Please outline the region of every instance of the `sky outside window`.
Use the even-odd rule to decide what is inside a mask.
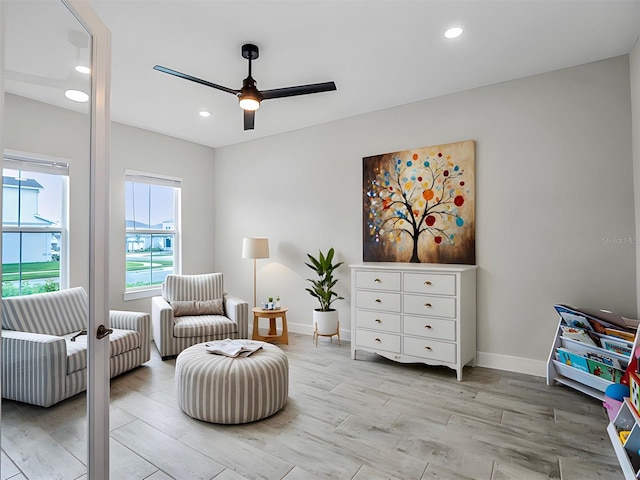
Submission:
[[[126,220],[132,222],[127,228],[162,228],[162,222],[172,222],[174,214],[173,200],[174,192],[174,187],[169,187],[144,183],[126,182],[126,211],[125,209]],[[135,219],[135,225],[132,223]]]

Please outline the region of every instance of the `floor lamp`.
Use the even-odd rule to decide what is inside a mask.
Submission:
[[[247,258],[253,259],[253,306],[256,307],[256,259],[269,258],[269,247],[268,238],[260,237],[262,238],[243,238],[242,258],[246,259]]]

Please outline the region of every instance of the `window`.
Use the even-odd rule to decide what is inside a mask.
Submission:
[[[180,250],[179,231],[181,180],[142,172],[125,171],[125,201],[126,237],[125,241],[126,257],[126,285],[125,300],[157,294],[157,289],[168,274],[180,272],[179,264]]]
[[[68,257],[67,253],[68,221],[68,163],[19,153],[5,152],[3,169],[2,202],[2,297],[25,295],[68,288]]]

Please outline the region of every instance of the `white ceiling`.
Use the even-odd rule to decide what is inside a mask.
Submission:
[[[473,88],[625,54],[630,52],[640,33],[640,0],[576,0],[370,1],[290,0],[286,1],[148,0],[90,0],[91,5],[112,33],[112,88],[111,111],[113,120],[214,147],[220,147]],[[334,80],[338,91],[264,101],[256,114],[255,131],[243,131],[242,112],[232,95],[152,70],[156,63],[237,90],[247,74],[247,61],[241,57],[241,44],[254,43],[260,47],[260,58],[253,62],[253,75],[260,90]],[[444,29],[454,25],[463,26],[464,34],[454,41],[443,38]],[[211,112],[209,119],[197,114],[202,108]]]

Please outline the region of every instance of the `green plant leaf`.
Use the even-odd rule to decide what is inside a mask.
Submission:
[[[333,272],[345,262],[333,263],[335,252],[333,247],[328,250],[326,254],[320,251],[317,258],[308,253],[307,254],[310,263],[305,263],[308,267],[315,271],[318,277],[317,279],[305,279],[312,284],[313,288],[306,288],[312,297],[318,299],[320,306],[319,311],[326,311],[332,310],[331,305],[334,301],[344,299],[333,290],[339,280],[333,278]]]

